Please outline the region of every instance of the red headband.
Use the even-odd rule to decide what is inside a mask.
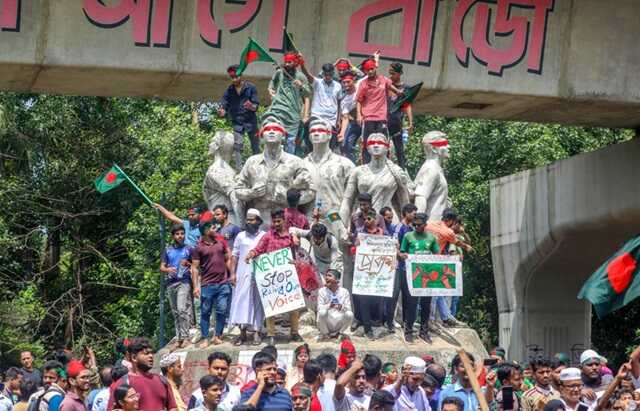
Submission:
[[[234,68],[235,69],[228,69],[227,72],[230,76],[236,76],[237,72],[238,71]]]
[[[342,76],[342,80],[349,79],[353,80],[354,79],[354,75],[349,73],[350,74],[346,74]]]
[[[429,143],[435,147],[442,147],[450,145],[447,139],[440,139],[442,140],[437,140]]]
[[[332,130],[327,129],[318,127],[313,127],[315,128],[310,128],[309,133],[321,133],[332,134]]]
[[[369,140],[368,142],[367,140],[366,146],[380,145],[384,146],[388,148],[390,147],[390,144],[388,143],[383,142],[379,140]]]
[[[286,134],[285,129],[281,126],[277,124],[268,124],[270,125],[265,125],[260,131],[260,136],[262,136],[264,132],[269,131],[278,131],[282,133],[282,134]]]
[[[369,69],[374,69],[376,68],[376,64],[374,60],[368,59],[370,60],[365,60],[362,65],[363,69],[366,71],[371,70]]]
[[[339,70],[345,70],[349,69],[349,63],[343,61],[336,64],[336,68]]]
[[[284,55],[284,61],[287,62],[291,62],[296,63],[298,62],[298,58],[297,54],[292,53],[288,53]]]

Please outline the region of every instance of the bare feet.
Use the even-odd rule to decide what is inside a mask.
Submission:
[[[198,346],[200,348],[207,348],[209,345],[209,341],[208,339],[204,339]]]
[[[214,345],[219,345],[223,343],[223,340],[219,337],[218,336],[214,336],[211,341]]]

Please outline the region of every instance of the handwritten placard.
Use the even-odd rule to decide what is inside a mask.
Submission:
[[[397,243],[393,237],[376,235],[360,234],[358,236],[359,244],[356,250],[353,283],[353,294],[364,295],[391,297],[393,292],[396,265]]]
[[[253,260],[253,267],[257,286],[266,317],[270,317],[299,309],[305,307],[305,303],[304,298],[298,277],[293,261],[291,249],[287,247],[273,252],[264,254]]]
[[[417,254],[410,254],[406,263],[407,268],[406,273],[409,291],[412,296],[462,296],[463,289],[462,270],[462,265],[459,256],[455,255],[439,255]]]

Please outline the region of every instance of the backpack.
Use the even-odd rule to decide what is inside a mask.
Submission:
[[[48,411],[49,407],[48,405],[50,400],[56,395],[60,395],[64,398],[65,393],[62,389],[54,385],[53,385],[48,388],[40,393],[37,392],[30,397],[28,404],[27,411]]]

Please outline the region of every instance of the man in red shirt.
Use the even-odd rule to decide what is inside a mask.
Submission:
[[[398,95],[403,95],[402,91],[395,87],[390,79],[382,75],[377,75],[377,63],[371,58],[364,61],[362,66],[366,76],[359,85],[356,96],[357,106],[357,123],[362,127],[363,139],[362,146],[365,148],[369,135],[373,133],[382,133],[388,136],[387,121],[387,115],[388,109],[387,102],[390,91]],[[363,163],[367,164],[370,160],[370,156],[367,150],[363,148]]]
[[[204,340],[199,348],[206,348],[209,344],[209,332],[210,318],[213,307],[215,304],[216,317],[215,334],[211,341],[215,345],[221,344],[223,331],[226,323],[231,295],[231,285],[228,280],[227,272],[231,272],[231,253],[226,243],[217,234],[211,222],[206,222],[200,226],[202,236],[192,254],[191,276],[194,289],[194,297],[201,297],[201,315],[200,319],[201,335]]]
[[[261,238],[256,247],[247,254],[244,262],[248,263],[254,258],[263,254],[272,252],[287,247],[293,247],[293,239],[285,223],[285,212],[281,209],[276,209],[271,212],[272,225],[270,230]],[[303,341],[302,337],[298,334],[299,326],[299,311],[290,311],[291,337],[291,341],[299,342]],[[275,345],[275,317],[266,318],[267,334],[267,345]]]
[[[132,368],[130,372],[111,385],[108,407],[108,411],[112,411],[114,406],[114,392],[117,387],[123,384],[127,384],[135,389],[140,396],[139,401],[139,411],[177,411],[176,403],[171,389],[167,381],[159,375],[150,372],[153,366],[153,360],[154,352],[148,339],[144,338],[135,338],[127,348],[131,358]]]
[[[301,194],[299,190],[293,189],[288,189],[287,192],[287,201],[288,207],[284,211],[285,224],[287,229],[291,227],[308,230],[310,227],[309,222],[305,214],[298,210]]]

